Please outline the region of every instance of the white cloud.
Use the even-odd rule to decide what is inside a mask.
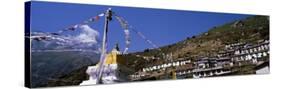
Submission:
[[[86,25],[82,25],[80,26],[79,26],[81,30],[81,32],[78,36],[74,37],[75,40],[81,43],[84,43],[90,45],[88,46],[93,45],[98,43],[99,32],[91,28],[90,26]]]
[[[44,46],[38,46],[36,47],[35,45],[39,45],[38,42],[34,41],[32,42],[36,42],[36,44],[34,44],[35,50],[36,49],[56,49],[60,50],[65,49],[93,49],[98,51],[99,49],[98,44],[99,46],[99,32],[96,30],[92,28],[88,25],[79,25],[79,26],[75,32],[70,31],[66,33],[68,34],[54,35],[50,35],[47,33],[43,33],[37,34],[39,33],[34,32],[34,36],[43,36],[47,37],[47,40],[39,41],[40,43],[44,43]]]

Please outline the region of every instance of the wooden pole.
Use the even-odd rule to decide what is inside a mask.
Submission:
[[[102,48],[101,52],[100,61],[98,67],[99,65],[98,75],[97,84],[102,84],[102,75],[104,67],[104,64],[106,56],[107,39],[108,25],[109,22],[112,18],[112,12],[110,7],[106,12],[105,14],[105,18],[104,31],[103,35]]]

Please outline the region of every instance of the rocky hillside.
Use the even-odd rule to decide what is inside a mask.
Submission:
[[[153,49],[149,50],[149,49],[144,50],[144,52],[138,52],[134,54],[136,54],[148,56],[152,56],[156,55],[160,56],[162,52],[163,53],[167,54],[172,53],[174,58],[188,57],[195,58],[203,56],[212,56],[216,55],[219,50],[223,49],[225,45],[233,43],[242,42],[246,42],[250,43],[255,42],[262,39],[269,39],[269,17],[265,16],[253,16],[245,19],[225,24],[225,25],[220,26],[216,26],[212,28],[208,31],[196,36],[188,37],[185,39],[179,42],[166,46],[160,48],[161,52],[157,49]]]
[[[63,81],[60,79],[66,77],[65,75],[73,74],[72,73],[73,71],[82,69],[86,66],[92,65],[97,63],[97,58],[98,60],[99,55],[93,52],[86,52],[74,51],[71,51],[67,52],[33,52],[31,56],[32,56],[31,65],[32,75],[31,73],[32,83],[32,87],[43,87],[47,86],[48,81]],[[84,73],[86,72],[84,71],[83,71]]]

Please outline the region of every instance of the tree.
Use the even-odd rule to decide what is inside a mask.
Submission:
[[[149,52],[149,49],[145,49],[144,52]]]

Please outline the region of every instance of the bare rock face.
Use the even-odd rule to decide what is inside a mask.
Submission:
[[[230,25],[234,28],[236,28],[244,26],[244,22],[240,20],[235,22],[233,23],[235,24]]]

